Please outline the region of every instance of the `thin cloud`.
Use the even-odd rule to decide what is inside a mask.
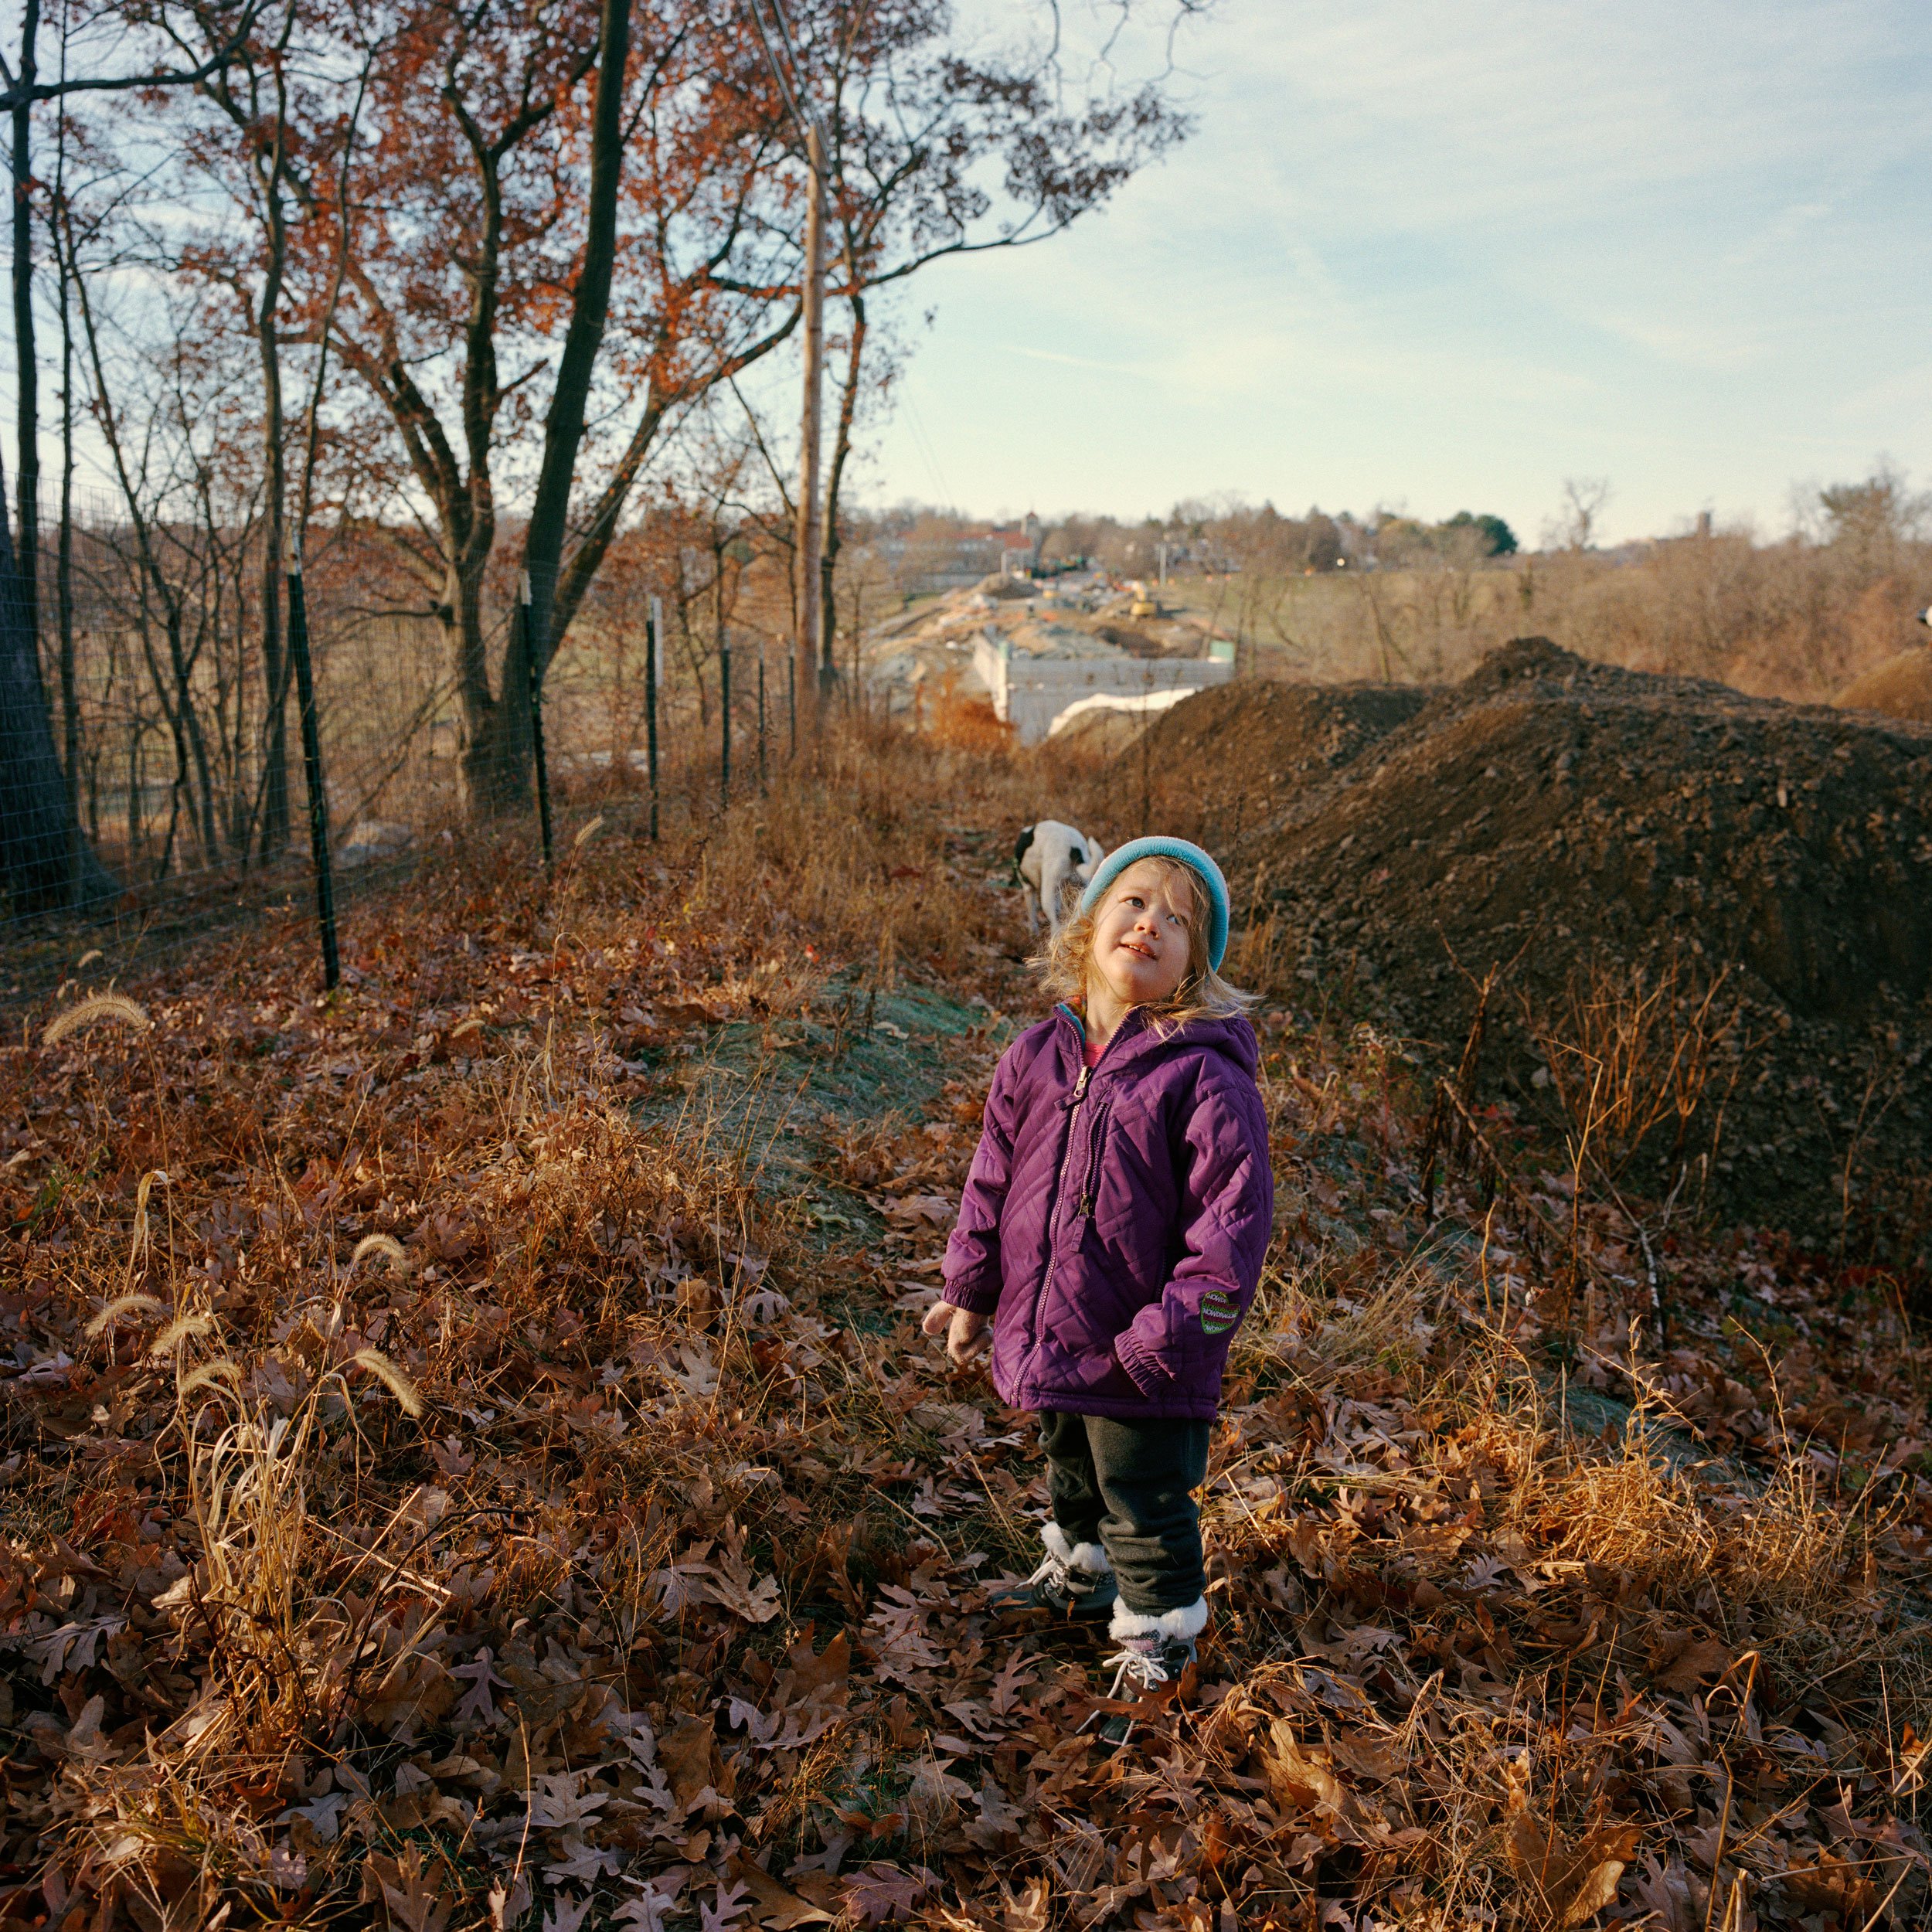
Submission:
[[[1138,379],[1164,379],[1167,373],[1157,366],[1112,362],[1017,344],[1002,345],[1007,352],[1030,360],[1134,377]]]
[[[920,358],[934,386],[927,424],[968,492],[1135,513],[1197,489],[1365,508],[1377,497],[1493,509],[1532,529],[1549,514],[1562,474],[1605,472],[1616,481],[1613,535],[1662,529],[1710,500],[1778,520],[1794,450],[1821,473],[1862,474],[1875,437],[1910,468],[1932,470],[1932,385],[1919,346],[1932,302],[1932,124],[1917,97],[1932,46],[1932,9],[1885,0],[1849,7],[1835,0],[1637,0],[1607,13],[1528,0],[1371,0],[1331,13],[1277,0],[1228,0],[1184,49],[1200,132],[1096,219],[1026,257],[964,265],[939,285],[940,322]]]
[[[1605,315],[1602,325],[1610,333],[1645,350],[1652,356],[1685,369],[1730,372],[1760,366],[1770,359],[1773,352],[1766,343],[1752,335],[1736,335],[1723,327],[1650,318]]]

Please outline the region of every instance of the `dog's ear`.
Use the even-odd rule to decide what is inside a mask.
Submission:
[[[1033,843],[1036,827],[1029,824],[1021,830],[1013,850],[1013,863],[1017,868]]]

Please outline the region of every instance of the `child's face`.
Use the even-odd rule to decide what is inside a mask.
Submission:
[[[1172,998],[1186,975],[1192,928],[1197,915],[1195,896],[1184,873],[1153,860],[1142,860],[1128,868],[1107,890],[1094,923],[1090,969],[1125,1005],[1158,1004]]]

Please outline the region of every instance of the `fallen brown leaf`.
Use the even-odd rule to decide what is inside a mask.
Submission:
[[[1554,1825],[1547,1827],[1521,1805],[1511,1815],[1505,1829],[1506,1849],[1512,1868],[1530,1900],[1542,1909],[1549,1925],[1561,1932],[1578,1926],[1613,1902],[1625,1866],[1634,1855],[1640,1834],[1634,1825],[1600,1828],[1572,1845]]]
[[[1292,1808],[1310,1810],[1325,1804],[1339,1811],[1344,1800],[1343,1788],[1328,1767],[1326,1752],[1303,1746],[1289,1720],[1277,1717],[1270,1722],[1268,1740],[1260,1754],[1270,1787],[1279,1801]]]

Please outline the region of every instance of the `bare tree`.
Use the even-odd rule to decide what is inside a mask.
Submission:
[[[1590,549],[1599,528],[1601,515],[1614,492],[1607,477],[1566,477],[1562,485],[1561,509],[1555,528],[1556,541],[1571,551],[1580,553]]]
[[[1039,9],[1050,31],[1029,53],[977,62],[961,57],[949,39],[950,16],[925,0],[823,0],[791,9],[784,50],[795,94],[817,103],[828,136],[832,292],[846,304],[849,317],[827,474],[819,582],[821,682],[835,675],[835,574],[845,540],[841,498],[868,389],[878,391],[887,372],[867,366],[881,339],[872,298],[903,284],[938,260],[1043,243],[1102,207],[1127,181],[1184,137],[1190,124],[1154,81],[1122,94],[1107,83],[1068,106],[1060,9],[1049,0]],[[769,425],[754,430],[777,495],[789,502]],[[1134,17],[1159,9],[1120,0],[1102,42],[1107,52]],[[1191,0],[1180,0],[1172,20],[1206,10]],[[791,159],[802,168],[802,147],[794,140]]]
[[[231,11],[232,30],[203,64],[188,70],[138,60],[115,71],[74,74],[64,58],[57,78],[46,80],[39,72],[41,0],[24,0],[19,49],[12,63],[0,55],[0,104],[11,121],[10,173],[13,198],[12,289],[16,357],[17,546],[9,533],[0,587],[0,883],[15,912],[43,911],[112,895],[117,884],[89,849],[80,825],[74,787],[60,769],[38,658],[39,368],[36,335],[32,110],[48,100],[87,94],[161,90],[192,84],[223,64],[252,26],[257,0],[236,0]],[[140,30],[151,23],[144,8],[129,8],[125,22]],[[51,794],[38,796],[49,777],[39,747],[55,759]]]

